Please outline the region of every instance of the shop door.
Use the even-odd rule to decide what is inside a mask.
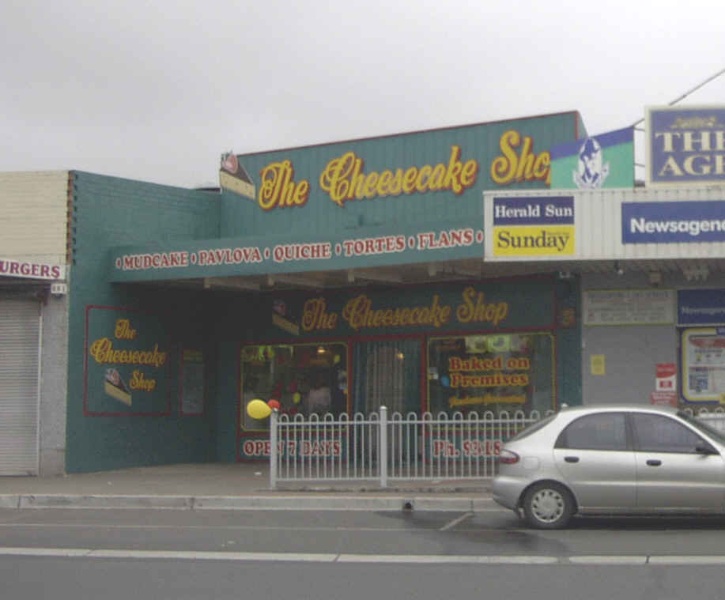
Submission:
[[[38,475],[38,404],[40,329],[40,306],[36,300],[0,299],[0,475]]]
[[[390,413],[397,413],[419,412],[421,404],[420,395],[420,352],[421,344],[418,339],[411,340],[392,340],[365,342],[356,345],[354,364],[354,411],[366,414],[378,411],[381,406],[386,406]]]

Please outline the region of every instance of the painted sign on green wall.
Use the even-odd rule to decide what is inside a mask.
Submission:
[[[271,296],[270,321],[265,325],[258,322],[260,339],[301,338],[313,338],[319,336],[380,335],[467,330],[494,331],[513,328],[552,327],[554,323],[554,300],[551,286],[541,281],[519,281],[514,282],[499,282],[495,285],[445,285],[432,290],[427,287],[413,288],[407,293],[384,291],[362,291],[321,295]]]
[[[158,318],[154,315],[112,307],[89,306],[86,310],[86,332],[84,413],[89,416],[136,415],[156,415],[169,414],[170,408],[167,385],[169,353],[164,331]]]

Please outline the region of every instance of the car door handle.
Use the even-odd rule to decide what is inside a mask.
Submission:
[[[661,460],[655,459],[650,459],[646,461],[647,466],[652,466],[654,467],[661,466],[662,462]]]
[[[572,463],[576,463],[580,460],[578,456],[567,456],[564,458],[565,462]]]

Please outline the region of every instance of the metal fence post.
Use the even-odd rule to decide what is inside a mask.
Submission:
[[[387,413],[388,409],[384,406],[380,406],[380,418],[379,425],[380,429],[379,434],[379,462],[380,484],[380,488],[386,488],[388,483],[388,450]]]
[[[270,489],[276,489],[277,482],[278,452],[278,446],[277,442],[278,436],[278,413],[277,409],[273,409],[270,418],[270,463],[269,467],[270,479]]]

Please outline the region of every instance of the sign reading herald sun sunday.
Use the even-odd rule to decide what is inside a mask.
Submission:
[[[551,257],[574,256],[575,249],[574,196],[545,196],[543,197],[493,197],[493,226],[492,257]]]
[[[684,107],[656,107],[648,108],[646,114],[646,176],[648,185],[708,184],[725,182],[725,107],[686,106]]]

